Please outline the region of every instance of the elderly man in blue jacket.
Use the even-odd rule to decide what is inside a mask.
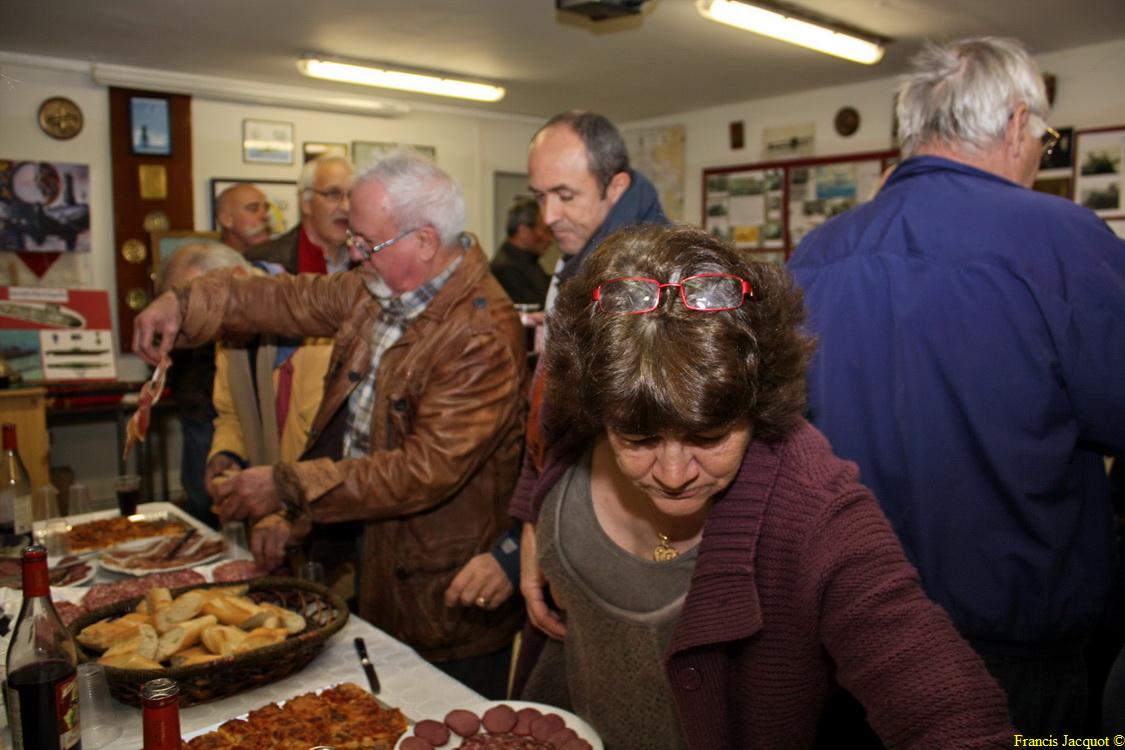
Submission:
[[[1016,727],[1032,737],[1077,730],[1084,714],[1087,677],[1082,650],[1106,606],[1115,559],[1111,513],[1102,455],[1125,450],[1125,244],[1093,212],[1066,200],[1030,190],[1043,154],[1058,138],[1047,124],[1048,105],[1041,73],[1018,42],[982,37],[924,48],[900,88],[897,108],[905,158],[873,200],[842,215],[805,237],[789,267],[806,292],[811,324],[820,342],[809,380],[812,421],[826,433],[838,455],[856,461],[917,566],[928,594],[945,608],[1006,690]]]

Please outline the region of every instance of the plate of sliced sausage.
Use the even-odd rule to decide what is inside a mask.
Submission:
[[[573,713],[544,704],[520,701],[491,701],[477,706],[452,710],[440,719],[419,720],[396,744],[396,750],[453,750],[459,748],[470,750],[603,750],[603,744],[594,730],[584,721]]]

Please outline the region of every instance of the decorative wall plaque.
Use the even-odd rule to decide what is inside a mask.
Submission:
[[[53,97],[45,100],[40,106],[38,113],[38,123],[43,132],[52,137],[61,140],[70,139],[77,135],[82,129],[84,122],[82,111],[76,103],[69,99],[62,97]]]
[[[149,301],[149,294],[144,288],[135,287],[127,291],[126,296],[126,305],[132,310],[139,311],[145,308]]]
[[[142,225],[145,231],[151,234],[168,231],[170,227],[170,223],[167,214],[158,210],[147,213],[144,217]]]
[[[124,243],[121,250],[122,256],[128,263],[141,263],[145,261],[148,254],[146,245],[143,241],[136,239],[130,239]]]
[[[167,198],[167,172],[164,165],[156,164],[140,164],[138,168],[138,176],[140,195],[141,199],[154,200],[163,200]]]

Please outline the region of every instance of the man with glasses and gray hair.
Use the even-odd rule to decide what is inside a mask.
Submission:
[[[281,514],[291,521],[360,522],[363,530],[358,589],[358,615],[408,644],[450,674],[489,697],[504,697],[511,643],[522,619],[520,603],[511,596],[513,587],[489,550],[508,528],[507,504],[516,480],[523,431],[526,370],[522,328],[512,304],[490,272],[483,251],[463,230],[465,207],[461,189],[451,177],[421,156],[401,153],[387,158],[359,176],[351,191],[349,249],[358,269],[342,274],[239,278],[220,270],[158,297],[135,321],[134,352],[154,363],[176,343],[193,347],[222,333],[267,332],[285,336],[333,336],[334,356],[325,380],[324,396],[300,461],[245,469],[218,486],[222,518],[257,520]],[[258,534],[251,546],[266,568],[280,560],[285,541]],[[470,570],[456,600],[445,597],[452,580],[463,569]]]
[[[335,273],[349,268],[348,253],[344,243],[348,224],[349,194],[353,177],[352,165],[346,159],[336,156],[321,156],[305,164],[298,178],[297,191],[301,220],[298,226],[276,238],[250,248],[245,254],[249,260],[277,263],[290,273]]]
[[[897,111],[904,158],[873,200],[834,219],[804,238],[788,266],[804,290],[818,349],[809,377],[811,417],[840,456],[854,461],[893,524],[929,595],[943,606],[1007,692],[1014,725],[1030,737],[1082,732],[1087,699],[1086,644],[1107,607],[1115,564],[1114,535],[1102,454],[1125,451],[1125,244],[1092,212],[1067,200],[1031,190],[1041,158],[1055,143],[1042,75],[1020,43],[1008,39],[978,38],[924,47],[899,88]]]

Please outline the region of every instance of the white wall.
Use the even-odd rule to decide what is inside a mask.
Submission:
[[[891,77],[859,84],[821,89],[789,95],[754,100],[623,124],[623,129],[682,124],[686,129],[685,164],[685,219],[697,223],[702,219],[702,172],[706,168],[764,161],[762,154],[762,132],[764,128],[813,122],[816,129],[815,154],[820,155],[844,154],[892,148],[892,98],[898,79]],[[1125,39],[1046,54],[1036,58],[1043,71],[1057,75],[1057,95],[1050,121],[1056,127],[1072,126],[1078,129],[1125,124],[1125,98],[1122,94],[1121,71],[1125,69]],[[832,125],[836,111],[843,106],[853,106],[861,115],[859,131],[847,139],[837,135]],[[729,149],[728,124],[738,119],[745,122],[745,148],[738,150]]]
[[[304,141],[350,142],[357,140],[421,143],[436,146],[439,164],[461,181],[467,197],[469,228],[477,232],[490,253],[500,239],[492,236],[493,173],[526,171],[526,145],[539,122],[529,118],[498,119],[470,112],[416,110],[399,120],[214,101],[196,97],[193,101],[193,179],[196,229],[210,228],[209,180],[213,177],[295,179],[300,165],[285,167],[243,164],[241,160],[241,119],[248,117],[294,122],[297,146]],[[92,253],[63,257],[47,274],[43,285],[83,285],[115,291],[107,92],[92,82],[84,63],[18,57],[19,64],[0,63],[0,158],[82,162],[91,165]],[[686,217],[698,222],[701,212],[701,182],[703,168],[760,161],[762,128],[808,122],[816,124],[816,154],[825,155],[891,148],[891,102],[896,80],[887,78],[865,83],[750,101],[625,124],[623,128],[675,124],[686,125]],[[1125,124],[1125,97],[1121,96],[1120,71],[1125,69],[1125,40],[1051,53],[1037,58],[1043,69],[1058,76],[1058,93],[1051,124],[1081,128]],[[95,485],[95,495],[111,493],[103,480],[114,472],[113,439],[109,425],[53,428],[52,463],[70,465],[79,477]],[[86,120],[83,132],[71,141],[56,142],[40,132],[35,119],[40,101],[50,96],[67,96],[82,106]],[[837,137],[831,124],[836,110],[851,105],[861,113],[861,126],[851,138]],[[735,120],[745,121],[746,148],[736,152],[728,147],[728,123]],[[119,373],[126,378],[142,377],[145,369],[134,356],[119,357]],[[7,267],[14,255],[0,252],[0,284],[8,284]],[[173,465],[178,466],[178,440],[171,441]]]
[[[525,171],[527,142],[541,122],[536,118],[499,116],[444,107],[432,112],[413,105],[410,115],[394,119],[225,102],[196,97],[192,100],[194,229],[211,228],[210,179],[216,177],[295,180],[301,167],[246,164],[241,159],[241,128],[244,117],[293,122],[298,155],[303,141],[350,142],[355,140],[415,143],[435,146],[438,163],[463,184],[467,205],[467,228],[477,233],[486,251],[492,253],[500,238],[495,238],[492,217],[493,172]],[[8,269],[16,263],[21,284],[45,286],[80,286],[109,290],[117,335],[111,163],[107,88],[92,82],[88,65],[80,62],[0,53],[0,159],[28,159],[85,163],[90,165],[91,253],[65,255],[38,281],[12,253],[0,253],[0,286],[12,283]],[[66,465],[91,486],[95,498],[112,496],[110,482],[116,463],[112,425],[106,423],[52,428],[51,465]],[[85,120],[83,131],[71,141],[55,141],[41,132],[37,124],[38,104],[53,95],[72,99],[82,108]],[[118,356],[119,377],[138,380],[146,376],[146,367],[132,354]],[[179,427],[173,420],[168,426],[174,488],[178,488]]]

